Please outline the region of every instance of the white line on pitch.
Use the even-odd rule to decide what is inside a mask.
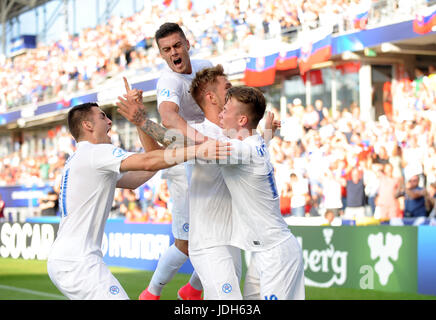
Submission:
[[[27,289],[14,287],[10,286],[2,285],[0,283],[0,289],[4,289],[7,290],[20,292],[24,293],[31,294],[39,296],[43,296],[56,299],[66,299],[64,296],[60,295],[52,294],[44,292]]]

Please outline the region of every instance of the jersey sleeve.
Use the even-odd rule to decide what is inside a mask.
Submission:
[[[93,157],[93,162],[94,168],[98,171],[102,172],[115,173],[120,174],[120,165],[122,161],[132,155],[134,153],[128,152],[123,149],[110,144],[100,144],[102,145],[97,145],[93,152],[94,152]],[[119,175],[118,179],[122,177]]]
[[[166,76],[162,76],[158,81],[156,89],[158,110],[159,112],[159,107],[161,103],[166,101],[175,103],[180,107],[181,99],[181,90],[180,86],[182,82],[174,77]]]
[[[231,150],[230,154],[225,162],[220,161],[219,164],[222,165],[251,164],[253,160],[253,150],[251,145],[243,142],[243,141],[236,139],[231,139],[225,140],[221,138],[220,141],[226,142],[226,141],[230,142],[231,146]]]

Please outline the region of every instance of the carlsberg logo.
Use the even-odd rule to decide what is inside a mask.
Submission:
[[[321,250],[310,250],[304,249],[303,251],[305,278],[306,285],[320,287],[330,287],[335,284],[338,285],[343,285],[347,278],[347,260],[348,252],[336,250],[331,242],[333,236],[334,230],[326,227],[323,231],[323,236],[326,247]],[[323,273],[328,280],[320,281],[316,281],[309,278],[307,271],[318,274]],[[303,248],[302,238],[300,236],[298,239],[302,248]]]
[[[370,250],[371,259],[376,261],[374,269],[378,276],[381,285],[384,286],[388,283],[390,276],[394,270],[394,266],[390,261],[397,261],[399,257],[399,250],[402,245],[402,237],[399,235],[394,235],[389,232],[386,235],[385,240],[382,232],[375,234],[370,234],[368,238],[368,243]]]

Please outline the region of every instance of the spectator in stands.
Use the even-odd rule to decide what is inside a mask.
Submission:
[[[170,195],[168,189],[167,181],[166,180],[162,180],[160,184],[154,200],[153,202],[154,206],[162,207],[164,208],[168,208],[168,203],[170,200]]]
[[[292,191],[291,202],[291,212],[292,216],[297,217],[304,217],[305,215],[306,205],[309,198],[308,182],[306,178],[300,177],[294,173],[290,173],[290,182]]]
[[[376,153],[373,154],[374,160],[375,163],[386,164],[390,162],[389,160],[389,156],[385,146],[381,145]]]
[[[346,206],[344,214],[344,218],[348,219],[363,218],[365,215],[365,203],[366,205],[365,196],[365,188],[363,180],[363,174],[359,168],[356,167],[352,168],[348,178],[346,181]]]
[[[428,206],[430,210],[429,217],[430,218],[436,218],[436,182],[432,182],[434,183],[431,183],[428,189],[428,196],[427,198],[428,202]]]
[[[5,201],[3,199],[1,193],[0,196],[0,222],[2,222],[5,218],[4,213],[5,205]]]
[[[43,197],[39,199],[39,207],[41,216],[55,216],[58,214],[59,206],[59,196],[57,192],[53,189],[52,189]]]
[[[427,216],[426,201],[427,194],[425,188],[419,187],[419,175],[412,175],[409,179],[406,184],[404,200],[404,217],[411,217],[413,218],[418,217],[423,217]]]
[[[393,177],[393,167],[389,162],[384,165],[383,173],[380,178],[380,186],[376,200],[376,211],[374,215],[377,219],[385,220],[389,220],[393,218],[399,218],[402,216],[400,210],[398,199],[399,190],[400,184],[399,179]]]
[[[343,214],[342,207],[343,209],[342,197],[341,193],[342,187],[341,177],[340,173],[337,169],[337,160],[331,164],[329,168],[325,170],[324,175],[321,182],[322,183],[322,187],[323,201],[322,206],[326,211],[330,210],[338,217]]]
[[[291,214],[291,205],[292,189],[291,184],[289,181],[285,181],[283,185],[280,196],[280,207],[281,213],[283,216],[287,216]]]
[[[306,108],[303,114],[302,120],[304,129],[307,132],[312,129],[317,129],[320,120],[319,115],[319,113],[314,109],[313,105],[309,104]]]
[[[315,109],[318,114],[319,121],[318,122],[318,129],[322,126],[326,124],[327,121],[324,121],[324,119],[328,118],[328,108],[323,105],[323,101],[319,99],[318,99],[316,100],[315,101]]]
[[[115,189],[113,204],[112,202],[112,205],[110,215],[109,217],[112,218],[125,217],[127,210],[127,208],[123,200],[124,200],[123,195],[122,189],[118,188]]]
[[[138,189],[143,193],[140,196],[140,200],[141,208],[143,211],[147,211],[148,207],[152,206],[153,204],[153,199],[154,195],[152,187],[147,183]]]
[[[375,202],[379,187],[380,183],[380,177],[382,173],[382,169],[383,169],[382,165],[377,163],[373,163],[372,157],[368,157],[364,163],[363,170],[363,175],[365,187],[365,192],[370,210],[368,214],[369,216],[373,216],[375,212],[375,206],[376,208]]]
[[[329,226],[330,226],[335,218],[336,216],[335,212],[333,210],[329,209],[325,212],[324,216],[327,221],[327,223],[322,225]]]

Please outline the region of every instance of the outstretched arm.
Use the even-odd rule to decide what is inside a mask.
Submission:
[[[122,161],[120,167],[120,172],[133,171],[156,171],[162,169],[168,168],[180,163],[198,158],[205,160],[215,160],[226,159],[230,152],[230,143],[225,143],[213,140],[209,140],[201,144],[186,147],[174,148],[170,148],[162,150],[156,150],[145,153],[135,154],[132,155]]]

